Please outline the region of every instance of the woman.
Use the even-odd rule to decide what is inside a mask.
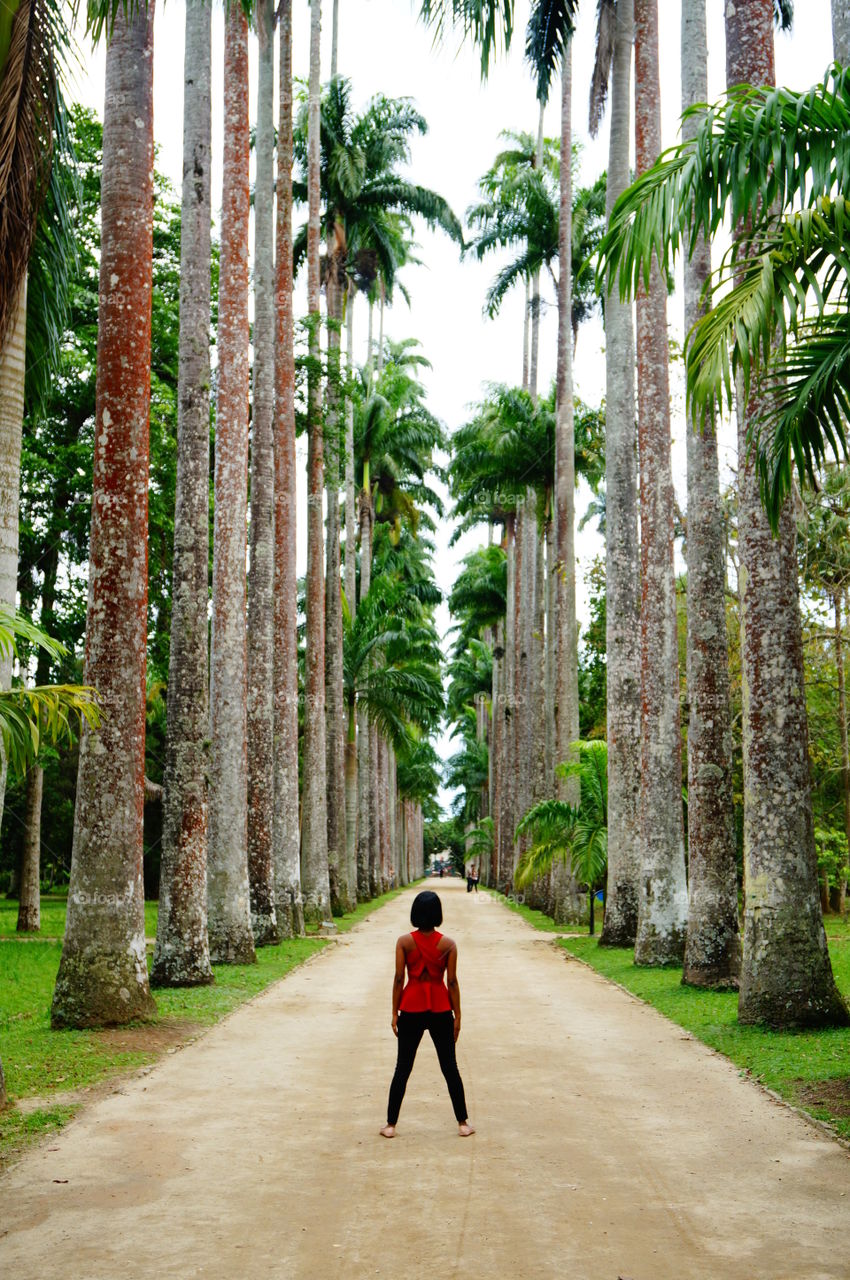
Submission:
[[[396,942],[396,963],[392,1000],[392,1029],[398,1040],[397,1063],[389,1094],[387,1123],[379,1132],[386,1138],[394,1137],[402,1100],[422,1036],[427,1029],[436,1049],[440,1066],[448,1086],[460,1136],[470,1136],[476,1131],[468,1122],[463,1085],[456,1063],[455,1048],[461,1027],[460,996],[457,975],[457,946],[436,929],[443,922],[440,898],[433,891],[423,891],[414,899],[410,918],[415,930],[401,936]],[[405,967],[409,982],[404,986]]]

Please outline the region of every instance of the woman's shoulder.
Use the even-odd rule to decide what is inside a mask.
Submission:
[[[442,952],[449,952],[457,949],[455,941],[451,938],[444,934],[440,938],[438,945],[439,950]]]
[[[408,932],[399,936],[397,940],[397,945],[400,945],[405,951],[415,946],[415,943],[411,932]]]

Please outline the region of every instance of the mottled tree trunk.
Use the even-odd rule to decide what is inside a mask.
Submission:
[[[379,739],[376,726],[370,722],[368,726],[370,767],[366,778],[370,816],[369,874],[370,896],[374,897],[382,892],[381,876],[382,818],[380,807],[379,776],[380,765],[379,750]]]
[[[554,521],[550,512],[547,519],[545,535],[546,557],[545,588],[546,593],[545,650],[545,741],[544,754],[545,794],[553,794],[555,790],[555,748],[556,646],[557,577]]]
[[[333,0],[332,9],[332,34],[331,55],[330,78],[333,80],[338,75],[338,38],[339,16],[339,0]]]
[[[634,946],[637,930],[640,863],[639,808],[640,784],[640,573],[638,549],[636,432],[635,427],[635,346],[631,304],[621,302],[616,286],[605,297],[606,383],[606,628],[608,772],[608,877],[604,922],[599,945]],[[631,57],[634,41],[633,0],[617,0],[616,31],[611,76],[610,137],[606,202],[608,220],[617,199],[629,183]]]
[[[844,830],[850,848],[850,747],[848,747],[848,735],[845,667],[842,624],[842,597],[839,593],[834,600],[836,635],[835,646],[839,701],[839,724],[841,755],[841,775],[844,819]],[[834,909],[843,914],[845,907],[847,878],[842,878],[837,887],[834,896]]]
[[[736,856],[732,785],[731,720],[725,592],[726,583],[725,536],[720,499],[716,433],[712,419],[701,428],[687,415],[687,684],[690,713],[688,733],[688,877],[689,908],[682,981],[704,987],[737,987],[740,970]],[[706,0],[683,0],[681,33],[682,111],[707,100]],[[711,250],[702,236],[684,265],[686,335],[702,313],[701,296],[711,274]],[[693,116],[682,119],[683,139],[695,137],[699,121]]]
[[[345,833],[346,843],[345,854],[348,882],[352,887],[355,906],[358,877],[357,851],[358,811],[358,777],[356,700],[352,697],[347,707],[347,728],[345,748],[345,779],[346,823]]]
[[[27,775],[26,788],[25,826],[19,889],[19,906],[17,924],[17,932],[37,932],[40,928],[40,828],[35,815],[40,813],[43,789],[43,771],[39,765],[33,764]]]
[[[310,66],[308,104],[308,238],[307,253],[311,367],[308,377],[308,550],[306,596],[305,716],[304,720],[301,863],[305,918],[320,921],[330,917],[330,893],[328,869],[325,677],[325,596],[322,503],[324,479],[324,454],[320,372],[320,255],[320,0],[311,0]]]
[[[0,608],[11,614],[15,611],[16,602],[19,536],[19,511],[21,448],[24,406],[27,289],[25,281],[19,294],[8,333],[0,351]],[[9,652],[0,656],[0,688],[8,689],[11,684],[13,654]],[[0,741],[0,822],[3,815],[6,781],[6,754]]]
[[[342,316],[342,274],[332,235],[328,250],[326,292],[328,321],[328,364],[327,421],[325,430],[327,515],[326,540],[326,757],[327,779],[327,838],[331,908],[335,915],[352,910],[354,887],[348,884],[346,864],[346,813],[345,768],[346,718],[343,678],[343,640],[339,486],[342,425],[339,392],[340,352],[340,327]]]
[[[250,572],[248,583],[248,686],[247,703],[248,745],[248,859],[252,925],[256,946],[278,942],[274,889],[273,829],[274,817],[274,422],[275,377],[274,358],[275,323],[274,306],[274,0],[259,0],[256,17],[259,49],[256,139],[254,305],[253,346],[254,350],[251,449]]]
[[[226,17],[224,47],[224,133],[218,345],[219,356],[215,446],[212,645],[210,687],[212,752],[208,870],[208,921],[211,959],[216,963],[249,963],[255,961],[247,856],[247,721],[246,542],[248,459],[249,344],[249,242],[250,196],[249,181],[248,26],[242,9],[234,4]]]
[[[84,727],[81,738],[66,930],[52,1006],[52,1025],[76,1027],[125,1022],[154,1014],[145,954],[143,870],[143,829],[147,610],[147,547],[153,191],[153,3],[131,18],[119,9],[107,53],[101,196],[101,236],[95,436],[84,683],[98,688],[103,716],[97,732]]]
[[[560,170],[557,387],[557,408],[554,504],[556,567],[556,597],[555,748],[556,764],[572,757],[572,745],[579,737],[579,715],[576,592],[576,566],[574,533],[575,511],[575,452],[571,323],[572,149],[571,130],[571,46],[568,42],[564,52],[562,66]],[[558,922],[580,920],[581,906],[577,886],[569,869],[558,862],[553,870],[554,914]],[[559,798],[577,803],[578,799],[576,788],[563,780],[558,781]]]
[[[191,0],[186,6],[181,229],[180,319],[178,365],[178,438],[166,746],[163,786],[163,826],[157,935],[151,977],[153,985],[196,985],[212,982],[207,923],[208,755],[209,714],[208,691],[210,374],[211,72],[211,12],[207,0]]]
[[[297,579],[296,562],[296,450],[292,226],[292,155],[293,151],[292,78],[292,0],[281,0],[278,17],[280,29],[276,249],[275,433],[274,454],[275,477],[274,630],[274,801],[273,846],[276,915],[279,934],[283,937],[299,935],[304,929],[301,889],[298,766]]]
[[[528,390],[529,384],[529,361],[531,298],[531,288],[530,281],[526,278],[524,289],[524,312],[523,335],[522,382],[522,390]]]
[[[688,910],[683,831],[677,622],[673,546],[674,495],[671,469],[666,284],[655,267],[648,292],[642,289],[637,298],[638,428],[640,468],[641,584],[641,765],[640,832],[642,863],[638,897],[638,925],[634,961],[644,966],[682,962]],[[642,174],[654,163],[660,152],[660,125],[657,0],[635,0],[635,78],[636,172]]]
[[[344,578],[346,599],[352,622],[356,615],[356,501],[354,456],[353,399],[349,394],[345,401],[345,553]],[[346,356],[347,372],[350,377],[354,370],[354,356],[353,352],[354,334],[353,321],[356,292],[352,284],[347,286],[346,311]]]
[[[820,906],[812,812],[805,686],[798,593],[795,526],[790,499],[783,507],[777,538],[773,538],[760,499],[758,479],[748,446],[748,431],[766,407],[755,395],[745,405],[741,394],[738,403],[739,548],[741,564],[745,899],[743,959],[738,1010],[739,1021],[786,1027],[847,1023],[848,1012],[833,979]],[[753,0],[745,7],[726,0],[727,83],[766,86],[775,83],[771,0]]]
[[[850,65],[850,0],[831,0],[832,18],[833,54],[834,60],[845,67]]]
[[[504,634],[504,654],[500,672],[500,703],[498,712],[501,722],[500,739],[498,853],[498,873],[497,886],[500,892],[509,892],[512,882],[514,859],[515,799],[516,775],[514,698],[515,694],[516,632],[515,598],[516,557],[515,516],[508,515],[505,522],[505,533],[507,564],[507,600]]]
[[[489,884],[500,889],[501,804],[503,765],[503,744],[504,722],[502,706],[504,675],[504,651],[501,641],[501,626],[497,625],[494,630],[492,683],[491,688],[491,735],[489,769],[489,814],[493,821],[493,843],[491,852]]]
[[[364,901],[372,897],[370,867],[373,816],[371,802],[371,776],[372,768],[370,730],[368,715],[364,703],[358,705],[357,724],[358,827],[357,840],[357,897]],[[360,497],[360,599],[361,603],[368,594],[371,584],[371,563],[372,517],[368,459],[364,464],[364,485]]]

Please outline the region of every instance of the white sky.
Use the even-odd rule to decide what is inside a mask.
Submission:
[[[355,104],[362,107],[373,93],[412,97],[429,124],[429,135],[414,142],[412,170],[416,181],[440,191],[460,216],[474,200],[476,182],[500,148],[499,131],[508,128],[534,130],[538,118],[533,86],[522,57],[528,0],[517,0],[515,46],[499,60],[487,84],[480,84],[478,57],[452,37],[439,49],[418,21],[416,0],[340,0],[339,71],[352,80]],[[521,381],[522,297],[519,290],[495,321],[484,319],[481,310],[488,282],[499,266],[498,260],[460,262],[454,245],[423,227],[417,232],[424,266],[407,268],[404,278],[413,300],[410,312],[401,299],[387,317],[388,337],[417,337],[434,368],[427,378],[431,407],[451,430],[459,424],[488,381]],[[170,0],[158,10],[155,27],[155,135],[159,150],[158,165],[179,192],[181,176],[184,3]],[[777,81],[801,89],[820,79],[832,55],[829,0],[797,0],[794,32],[776,37]],[[573,137],[583,145],[582,181],[590,183],[607,164],[607,119],[595,143],[588,139],[586,123],[588,90],[593,61],[596,3],[583,0],[573,47]],[[659,0],[663,143],[676,142],[680,107],[680,0]],[[593,320],[580,331],[575,372],[576,392],[589,404],[599,404],[604,396],[604,339],[600,321]],[[220,204],[222,32],[222,5],[213,15],[213,206]],[[709,42],[709,98],[717,97],[724,87],[723,0],[708,0]],[[462,555],[485,539],[471,533],[450,549],[451,526],[444,521],[437,536],[436,576],[441,587],[448,592]],[[541,332],[541,386],[548,386],[556,368],[556,312],[550,286],[544,281],[545,312]],[[685,494],[685,448],[680,378],[673,369],[673,460],[676,488],[683,507]],[[103,114],[104,53],[87,49],[85,73],[77,97]],[[308,71],[309,9],[307,0],[296,0],[294,19],[294,72],[305,79]],[[583,575],[591,559],[603,550],[603,542],[590,527],[577,537],[580,620],[586,614]],[[682,296],[672,297],[668,309],[671,335],[682,341]],[[323,80],[330,72],[330,4],[327,0],[323,24]],[[545,121],[547,135],[559,133],[559,89],[556,84]],[[734,464],[732,432],[721,440],[721,470]],[[366,308],[360,301],[356,315],[357,341],[365,344]],[[305,520],[301,519],[298,550],[299,573],[306,565]],[[255,110],[256,41],[251,38],[252,118]],[[449,625],[445,606],[438,617],[442,631]],[[579,515],[588,496],[579,496]]]

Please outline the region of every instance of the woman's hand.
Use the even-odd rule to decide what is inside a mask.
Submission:
[[[391,1023],[393,1034],[398,1038],[398,1018],[397,1014],[393,1014]]]
[[[461,1026],[461,1022],[460,1017],[456,1015],[454,1019],[454,1042],[457,1043],[460,1033]]]

